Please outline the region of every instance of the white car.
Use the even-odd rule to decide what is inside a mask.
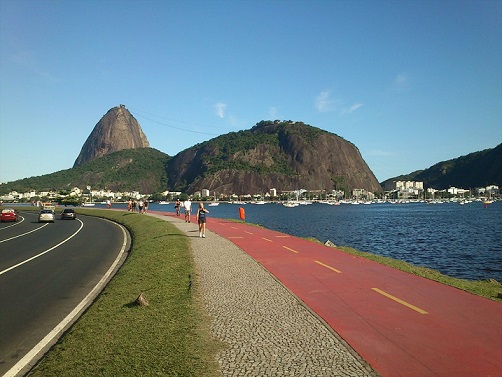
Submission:
[[[54,211],[49,209],[42,209],[39,214],[38,217],[38,222],[50,222],[54,223],[55,220]]]

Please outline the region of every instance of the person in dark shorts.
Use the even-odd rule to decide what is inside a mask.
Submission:
[[[199,204],[196,216],[199,227],[199,237],[204,238],[205,238],[206,222],[206,214],[210,212],[209,211],[205,209],[203,203],[199,203]]]

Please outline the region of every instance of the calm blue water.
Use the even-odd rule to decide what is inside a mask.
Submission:
[[[331,206],[324,204],[301,205],[291,209],[279,204],[254,205],[249,204],[244,205],[247,222],[259,224],[267,228],[302,237],[313,237],[323,242],[329,239],[337,245],[350,246],[362,251],[366,251],[438,270],[449,276],[475,280],[492,278],[502,282],[502,202],[491,203],[486,209],[481,201],[463,205],[455,203],[437,204],[414,203],[408,204],[387,204],[357,205],[343,204],[339,206]],[[205,207],[210,210],[208,227],[210,230],[210,217],[229,218],[237,219],[239,205],[222,203],[216,207]],[[150,209],[170,212],[174,212],[173,204],[163,205],[151,204]]]

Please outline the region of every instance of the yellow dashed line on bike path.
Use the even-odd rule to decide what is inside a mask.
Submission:
[[[283,248],[290,251],[294,253],[297,253],[298,255],[299,252],[286,246],[282,246]]]
[[[392,295],[388,293],[377,288],[372,288],[372,290],[382,295],[411,309],[421,314],[429,314],[428,312],[411,304]]]
[[[372,288],[372,290],[388,298],[409,308],[421,314],[429,314],[428,312],[407,302],[396,297],[388,293],[377,288]],[[317,260],[315,260],[315,264],[316,263],[330,270],[340,274],[343,272],[331,266]],[[293,249],[283,245],[283,248],[294,253],[299,254],[299,251]],[[262,239],[270,242],[274,242],[268,238],[262,237]],[[290,236],[275,236],[278,238],[285,238]]]
[[[429,314],[428,312],[407,302],[396,297],[378,288],[372,288],[372,290],[388,298],[409,308],[421,314]],[[321,262],[315,259],[315,263],[316,263],[330,270],[340,274],[343,272],[331,266]],[[283,248],[294,253],[299,254],[299,251],[295,250],[283,245]],[[287,238],[291,236],[285,235],[283,236],[276,236],[276,238]],[[263,237],[262,239],[269,242],[274,242],[267,238]],[[242,237],[227,237],[233,239],[244,238]],[[243,231],[248,234],[253,235],[253,233],[247,231]],[[238,229],[233,227],[231,228]]]
[[[316,263],[325,267],[337,273],[341,273],[343,272],[333,267],[316,260],[315,263]]]

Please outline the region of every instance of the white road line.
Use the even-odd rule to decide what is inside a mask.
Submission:
[[[45,223],[45,224],[35,229],[25,233],[21,234],[18,235],[4,240],[1,240],[0,243],[6,242],[16,238],[21,237],[23,236],[39,230],[48,225],[48,223]]]
[[[13,266],[2,271],[0,271],[0,275],[1,275],[20,266],[29,262],[53,250],[68,241],[79,233],[83,227],[83,222],[79,219],[77,219],[81,224],[78,230],[69,237],[64,240],[51,248],[40,253]],[[39,227],[37,230],[40,229]]]
[[[25,219],[24,217],[20,216],[21,220],[14,223],[14,224],[0,228],[0,231],[3,230],[7,229],[14,226],[21,224]]]
[[[123,233],[124,241],[120,252],[112,265],[93,289],[79,304],[73,311],[69,314],[46,336],[29,352],[10,369],[3,377],[14,377],[28,365],[36,356],[40,352],[60,334],[64,331],[64,330],[77,316],[94,298],[104,286],[106,282],[117,266],[126,250],[127,242],[127,234],[123,226],[115,223],[116,225],[120,227]]]

